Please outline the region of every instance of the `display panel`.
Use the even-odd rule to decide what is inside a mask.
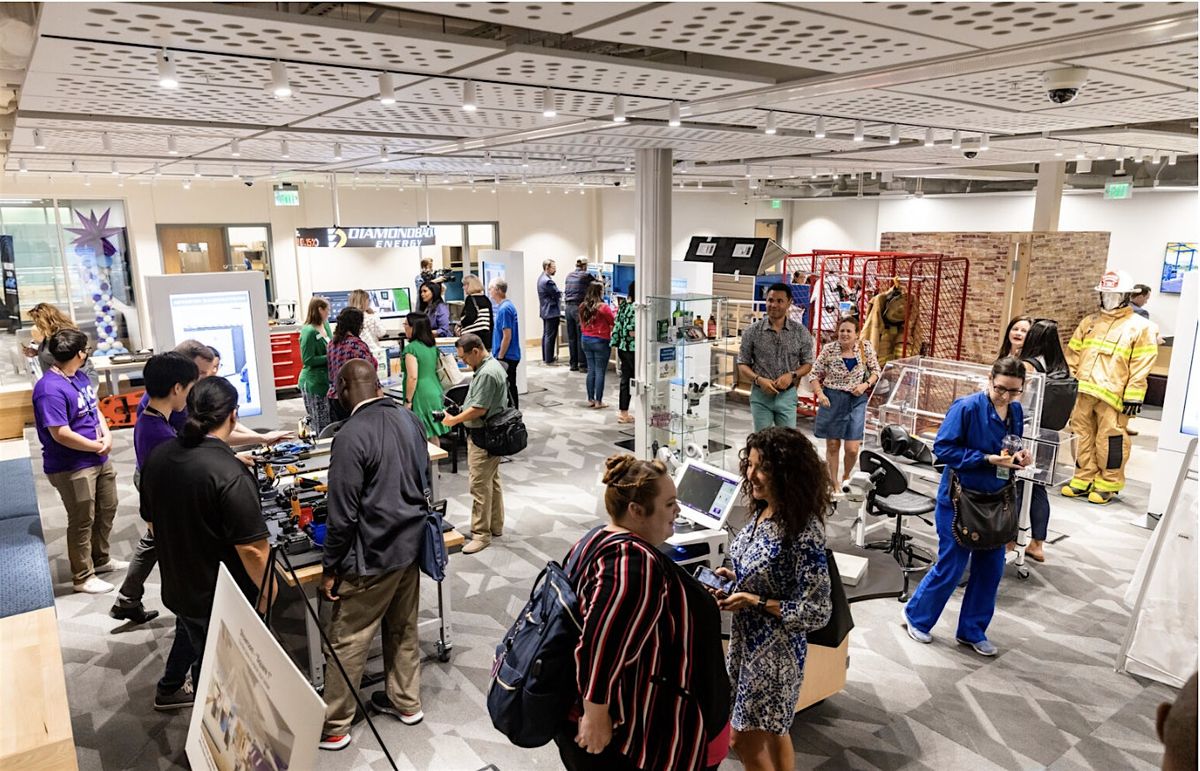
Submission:
[[[491,286],[491,282],[495,279],[505,279],[506,275],[506,269],[504,263],[482,261],[481,266],[482,275],[485,290]]]
[[[239,396],[239,414],[246,417],[260,416],[263,412],[251,308],[250,292],[244,291],[170,294],[170,304],[175,341],[195,339],[215,349],[220,356],[218,375],[225,378],[237,389]]]
[[[723,526],[735,501],[741,481],[735,474],[689,459],[679,472],[677,480],[677,500],[681,508],[681,515],[690,520],[710,529],[717,529]]]
[[[612,266],[612,291],[614,295],[621,296],[628,296],[630,287],[634,282],[635,270],[633,265],[625,265],[617,264]]]
[[[411,309],[411,301],[408,288],[393,288],[389,289],[379,289],[367,290],[372,304],[377,310],[382,319],[404,317]]]
[[[462,270],[451,270],[450,274],[442,285],[443,296],[443,300],[448,302],[453,301],[462,301],[466,298],[462,282],[465,275]]]

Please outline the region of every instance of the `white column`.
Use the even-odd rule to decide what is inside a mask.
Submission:
[[[1066,175],[1066,163],[1061,161],[1039,163],[1034,216],[1032,227],[1033,232],[1058,232],[1061,201]]]
[[[638,458],[650,458],[647,393],[641,384],[647,380],[647,353],[653,333],[651,315],[645,301],[649,296],[669,296],[671,287],[671,204],[673,161],[672,151],[668,149],[643,149],[636,152],[636,183],[635,238],[636,294],[640,305],[636,330],[636,402],[640,409],[635,432],[635,452]]]

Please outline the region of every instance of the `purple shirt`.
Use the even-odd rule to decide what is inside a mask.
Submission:
[[[103,465],[109,458],[105,455],[72,449],[55,441],[49,429],[56,426],[67,426],[74,432],[89,440],[98,440],[100,420],[95,389],[91,384],[86,373],[80,370],[68,379],[55,370],[50,370],[38,381],[33,390],[33,399],[36,428],[42,447],[44,472],[48,474],[73,471]]]
[[[139,407],[139,416],[134,428],[134,444],[136,459],[136,467],[139,471],[154,449],[177,436],[177,430],[172,424],[154,412],[147,412]],[[180,413],[172,413],[172,416]]]
[[[187,421],[188,417],[188,412],[185,406],[184,410],[174,411],[168,416],[168,422],[177,434],[182,432],[183,428]],[[148,393],[144,393],[136,409],[136,416],[140,419],[149,403],[150,399]],[[142,460],[139,456],[138,464],[139,468]]]

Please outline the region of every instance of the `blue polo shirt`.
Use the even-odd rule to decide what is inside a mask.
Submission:
[[[984,492],[997,492],[1010,481],[997,476],[997,467],[987,462],[986,456],[1001,453],[1004,437],[1009,434],[1021,435],[1023,426],[1023,406],[1015,400],[1009,405],[1009,420],[1002,421],[985,390],[956,400],[947,412],[932,448],[938,462],[947,465],[938,490],[939,505],[950,506],[949,481],[949,469],[957,470],[963,488]]]

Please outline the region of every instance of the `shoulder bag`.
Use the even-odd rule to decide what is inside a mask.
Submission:
[[[508,456],[516,454],[525,449],[528,443],[528,434],[521,412],[515,407],[508,406],[484,417],[484,426],[473,430],[472,439],[479,447],[494,456]]]
[[[979,551],[992,550],[1003,546],[1016,538],[1019,524],[1019,515],[1015,492],[1016,486],[1011,479],[1001,490],[991,493],[971,490],[962,486],[958,473],[952,469],[947,469],[950,476],[950,496],[953,508],[952,530],[955,541],[964,548]],[[1012,414],[1010,410],[1008,423],[1012,423]]]

